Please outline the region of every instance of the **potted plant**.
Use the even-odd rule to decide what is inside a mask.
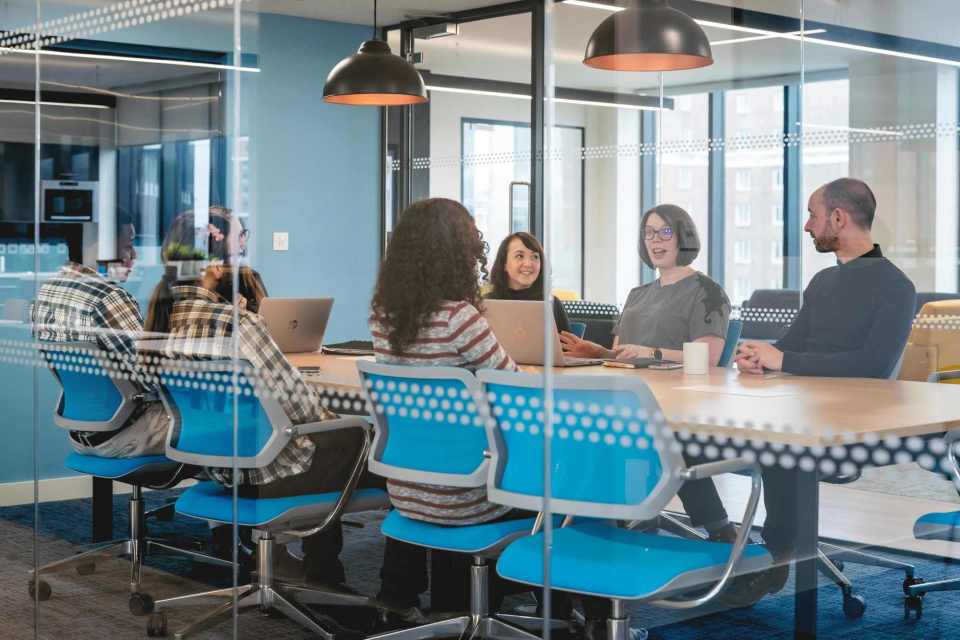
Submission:
[[[197,248],[191,246],[178,243],[171,243],[165,250],[163,258],[166,263],[176,266],[178,280],[192,279],[200,276],[207,259],[205,252]]]

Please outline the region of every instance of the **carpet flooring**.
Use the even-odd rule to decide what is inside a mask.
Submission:
[[[127,612],[129,565],[121,559],[99,561],[94,575],[80,576],[71,571],[48,578],[54,596],[36,608],[27,593],[27,572],[33,565],[34,542],[40,564],[75,553],[90,537],[90,500],[73,500],[41,504],[38,527],[34,528],[34,511],[32,505],[0,508],[0,538],[6,542],[0,549],[0,639],[5,640],[124,640],[145,637],[145,621]],[[926,597],[921,621],[904,621],[901,587],[903,575],[895,571],[847,564],[847,572],[857,591],[868,599],[865,617],[851,622],[842,613],[839,589],[822,579],[819,594],[819,637],[828,640],[876,639],[881,640],[960,638],[960,592],[931,594]],[[743,640],[747,639],[784,640],[792,637],[793,593],[789,587],[780,594],[766,598],[750,609],[732,610],[706,609],[678,613],[639,604],[630,608],[633,626],[649,628],[651,638],[668,640]],[[168,555],[150,556],[144,572],[144,588],[157,598],[200,591],[230,583],[229,572]],[[360,592],[373,595],[379,586],[378,573],[383,545],[379,530],[380,514],[370,513],[351,517],[363,523],[363,528],[346,527],[343,559],[348,571],[348,583]],[[238,638],[281,640],[313,638],[290,620],[247,613],[239,618]],[[194,545],[210,536],[205,524],[180,517],[169,523],[157,522],[150,527],[151,535],[177,538],[181,544]],[[923,558],[898,557],[917,565],[917,575],[928,581],[960,577],[960,566]],[[169,619],[174,630],[208,610],[207,605],[173,610]],[[125,496],[115,497],[115,531],[119,535],[127,529]],[[234,637],[232,623],[228,622],[200,637],[222,640]],[[173,494],[156,492],[147,494],[148,507],[160,505]]]

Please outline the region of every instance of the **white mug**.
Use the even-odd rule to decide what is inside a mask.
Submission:
[[[687,342],[683,344],[683,367],[686,374],[702,375],[708,373],[709,363],[709,345],[704,342]]]

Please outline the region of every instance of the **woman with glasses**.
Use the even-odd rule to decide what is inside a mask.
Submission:
[[[646,211],[641,221],[640,258],[650,267],[658,270],[659,278],[653,282],[639,286],[630,291],[617,326],[612,350],[564,332],[560,336],[566,352],[577,357],[613,357],[621,359],[643,357],[681,362],[683,358],[682,345],[686,342],[703,342],[709,345],[709,363],[717,366],[723,350],[731,307],[725,292],[716,282],[689,266],[697,256],[701,246],[696,227],[688,213],[678,206],[663,204]],[[685,482],[678,494],[695,526],[704,526],[712,540],[732,542],[737,532],[729,522],[712,479]]]

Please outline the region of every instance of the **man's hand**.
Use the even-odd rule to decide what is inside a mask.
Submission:
[[[736,358],[737,368],[742,372],[750,374],[762,374],[764,370],[781,371],[783,361],[783,353],[767,342],[748,341],[739,345]]]

